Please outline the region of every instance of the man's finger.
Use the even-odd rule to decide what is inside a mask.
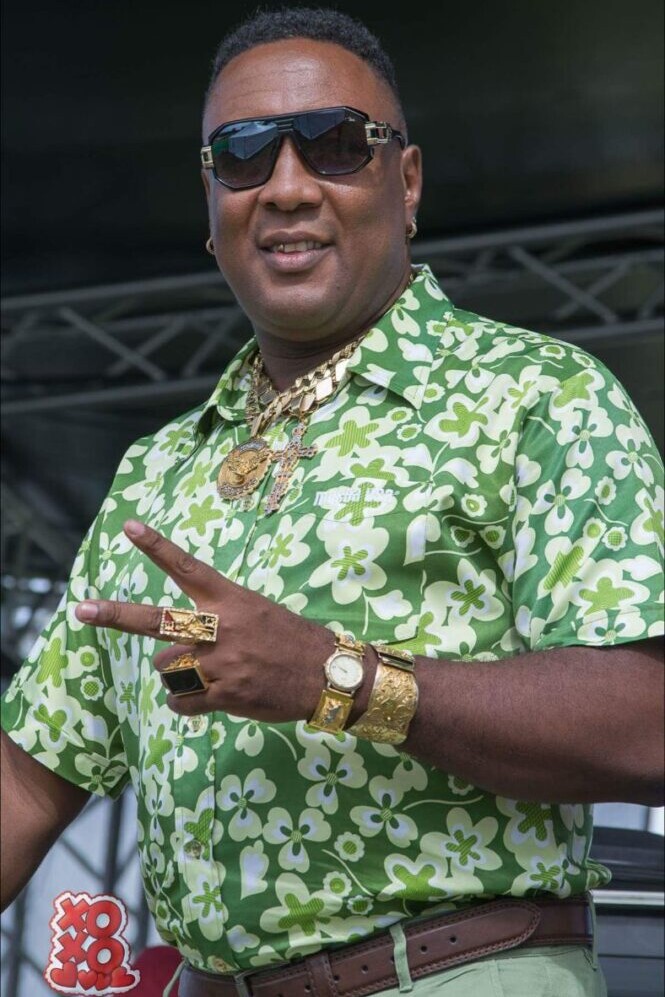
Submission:
[[[124,531],[133,543],[176,582],[183,592],[191,596],[196,603],[206,598],[210,599],[213,594],[219,594],[220,590],[227,582],[217,571],[196,558],[171,541],[167,539],[155,530],[140,522],[129,520],[124,525]]]
[[[213,712],[215,708],[206,697],[206,692],[201,692],[183,696],[175,696],[171,693],[167,693],[166,704],[173,712],[183,716],[194,716]]]
[[[158,607],[133,603],[97,600],[87,600],[76,606],[75,615],[82,622],[101,627],[114,629],[129,633],[138,634],[164,640],[169,639],[160,635],[159,630],[161,622],[162,609]]]
[[[170,646],[161,649],[153,658],[153,664],[156,669],[160,673],[179,657],[186,654],[194,655],[202,667],[205,659],[205,648],[198,645],[194,646],[190,644],[171,644]]]

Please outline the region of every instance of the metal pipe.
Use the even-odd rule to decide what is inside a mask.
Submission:
[[[659,318],[629,322],[617,323],[611,325],[584,327],[568,330],[557,330],[554,337],[573,344],[601,340],[620,340],[624,338],[634,341],[652,337],[661,339],[663,331],[663,320]]]
[[[27,909],[27,904],[29,889],[29,884],[20,893],[12,905],[13,921],[12,941],[7,961],[8,965],[7,974],[5,979],[6,993],[10,995],[19,995],[19,987],[24,956],[23,947],[23,939]]]
[[[497,232],[447,237],[415,243],[412,247],[412,254],[415,259],[422,259],[424,255],[451,251],[456,252],[474,251],[484,248],[509,246],[519,243],[533,245],[579,235],[584,237],[605,235],[627,229],[645,226],[660,225],[665,224],[665,209],[651,209],[642,211],[624,213],[613,216],[604,216],[596,218],[578,219],[563,222],[503,230]]]
[[[518,245],[510,248],[510,255],[527,269],[533,272],[565,294],[568,298],[577,302],[596,314],[607,324],[616,322],[617,316],[612,310],[598,301],[590,294],[577,286]]]
[[[185,320],[173,320],[158,330],[136,348],[136,353],[144,357],[153,353],[161,346],[169,342],[180,334],[185,327]],[[106,377],[117,377],[126,372],[132,365],[132,360],[120,358],[110,365],[105,372]],[[104,327],[109,331],[109,324]]]
[[[107,331],[79,314],[69,307],[62,307],[59,311],[61,317],[112,352],[126,360],[132,366],[141,369],[153,380],[161,380],[167,376],[162,369],[110,335]]]
[[[119,842],[125,798],[122,794],[109,806],[110,811],[108,822],[106,855],[103,882],[103,892],[110,893],[115,889],[118,872],[118,864]]]
[[[4,403],[0,408],[1,416],[14,416],[34,412],[47,411],[80,406],[114,405],[120,402],[138,402],[168,398],[176,398],[192,394],[204,396],[210,393],[219,380],[218,376],[202,376],[179,380],[170,380],[104,389],[97,389],[61,395],[51,395],[30,399],[22,398]]]
[[[185,290],[219,284],[226,287],[226,283],[219,270],[214,272],[157,278],[92,287],[11,297],[3,300],[1,304],[2,311],[20,310],[27,307],[44,308],[56,307],[63,304],[80,303],[92,301],[103,301],[123,295],[147,294],[152,293],[158,294],[171,290]]]

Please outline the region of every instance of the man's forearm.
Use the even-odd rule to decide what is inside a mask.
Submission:
[[[89,793],[70,783],[50,771],[17,746],[4,732],[0,730],[0,782],[1,792],[0,815],[1,819],[0,842],[1,867],[0,884],[0,910],[4,910],[22,890],[58,836],[83,807],[89,798]]]
[[[619,800],[657,806],[662,803],[663,756],[663,669],[660,641],[646,641],[609,648],[567,647],[490,662],[447,661],[417,658],[420,703],[403,749],[418,758],[499,795],[526,800],[553,802],[583,802]]]

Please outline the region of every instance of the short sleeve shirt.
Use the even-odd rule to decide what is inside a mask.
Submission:
[[[613,645],[662,633],[662,466],[644,423],[619,384],[599,362],[575,347],[456,309],[424,266],[409,288],[364,338],[336,395],[313,413],[302,443],[317,452],[299,461],[278,511],[266,513],[275,465],[246,504],[221,499],[215,482],[222,458],[250,435],[244,416],[253,342],[233,360],[207,403],[131,446],[77,558],[63,602],[3,699],[3,724],[16,742],[57,773],[95,793],[117,795],[130,781],[138,799],[138,842],[146,894],[159,931],[196,966],[215,972],[250,970],[368,935],[404,917],[499,895],[575,894],[608,882],[608,872],[588,857],[593,817],[590,806],[525,802],[496,795],[386,745],[309,731],[304,723],[269,724],[219,712],[185,719],[171,712],[151,660],[158,648],[152,639],[85,626],[73,616],[76,602],[89,596],[188,607],[188,598],[126,539],[121,526],[128,517],[144,520],[232,580],[322,625],[439,659],[458,659],[473,663],[568,645]],[[281,421],[266,434],[274,451],[284,447],[295,424]],[[542,703],[544,723],[557,703]],[[297,657],[297,647],[275,651]]]

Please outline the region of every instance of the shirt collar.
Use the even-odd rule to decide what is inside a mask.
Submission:
[[[364,338],[348,364],[347,371],[369,382],[388,389],[401,397],[415,408],[420,408],[428,382],[435,353],[443,331],[441,320],[443,312],[442,305],[449,300],[441,289],[428,265],[419,265],[412,268],[414,274],[412,282]]]
[[[223,419],[233,422],[244,421],[246,401],[251,378],[251,359],[257,348],[256,340],[252,338],[241,348],[228,365],[212,393],[202,408],[198,420],[197,431],[206,435],[210,428],[216,414]]]
[[[414,279],[397,300],[368,332],[348,363],[347,371],[366,381],[396,393],[415,408],[420,408],[428,382],[435,351],[441,336],[442,304],[449,300],[441,289],[428,265],[413,266]],[[250,360],[256,349],[256,341],[252,338],[236,355],[225,370],[211,395],[201,410],[197,425],[198,432],[206,434],[216,413],[222,418],[234,422],[243,421],[251,373]]]

